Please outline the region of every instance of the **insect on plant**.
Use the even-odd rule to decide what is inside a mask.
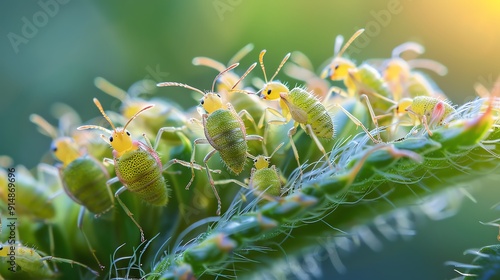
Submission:
[[[330,87],[328,82],[324,79],[320,78],[316,73],[309,58],[303,53],[299,51],[294,51],[291,55],[290,60],[291,60],[288,64],[284,66],[284,72],[289,76],[297,80],[305,82],[306,88],[316,95],[322,102],[327,102],[326,98],[330,97],[326,95],[332,92],[328,91]]]
[[[348,92],[347,95],[351,97],[356,95],[360,96],[364,94],[370,96],[374,95],[378,97],[382,96],[383,98],[374,102],[374,107],[379,108],[388,108],[392,104],[387,102],[386,98],[391,98],[392,94],[387,84],[377,70],[373,67],[366,63],[364,63],[357,68],[354,62],[342,56],[355,39],[361,35],[364,31],[364,29],[360,29],[350,38],[340,51],[338,51],[343,42],[343,38],[340,34],[336,37],[335,48],[334,52],[336,53],[332,61],[322,72],[321,77],[325,78],[327,77],[334,81],[343,81]],[[326,96],[330,96],[334,92],[343,92],[336,87],[332,87]]]
[[[64,191],[75,202],[81,206],[77,221],[77,225],[85,239],[90,251],[101,269],[105,269],[96,256],[88,238],[83,229],[83,223],[85,210],[90,211],[97,218],[111,209],[114,202],[111,190],[106,183],[110,178],[108,171],[102,164],[90,155],[81,154],[79,147],[71,137],[58,136],[55,128],[39,115],[32,114],[29,119],[38,126],[40,130],[53,139],[51,147],[51,151],[54,157],[62,163],[57,166]]]
[[[5,243],[0,245],[0,259],[5,259],[5,261],[1,261],[1,266],[9,265],[8,269],[8,273],[21,274],[15,276],[24,277],[28,277],[31,279],[50,279],[55,278],[59,275],[48,265],[47,261],[62,262],[74,265],[78,265],[86,269],[96,276],[99,276],[99,274],[86,265],[73,260],[44,255],[43,253],[31,248],[18,243],[16,244],[9,244]],[[11,260],[13,256],[15,260]]]
[[[221,95],[224,100],[232,105],[236,112],[243,110],[248,112],[254,119],[260,117],[265,107],[264,102],[255,95],[246,94],[246,88],[240,76],[234,71],[227,71],[218,78],[214,88],[217,93]],[[247,44],[234,55],[226,66],[219,62],[207,57],[197,57],[193,58],[193,64],[199,66],[205,66],[216,70],[220,73],[225,71],[229,66],[237,63],[253,50],[253,44]],[[262,131],[255,127],[251,120],[245,118],[244,121],[249,134],[254,134],[261,135]],[[249,143],[249,146],[253,148],[258,148],[257,143]]]
[[[203,96],[200,102],[201,106],[205,111],[202,115],[202,120],[192,119],[192,122],[199,124],[204,130],[205,138],[199,138],[194,140],[194,145],[191,158],[191,163],[194,163],[195,159],[196,146],[202,144],[210,144],[213,150],[208,153],[203,160],[210,184],[218,202],[217,215],[221,214],[221,201],[215,186],[214,181],[209,171],[208,162],[213,155],[218,152],[222,160],[229,169],[236,174],[240,174],[244,167],[247,157],[251,156],[248,152],[248,148],[247,141],[252,140],[263,141],[262,137],[258,135],[247,135],[245,126],[242,117],[245,116],[253,123],[255,123],[251,115],[245,110],[241,110],[238,114],[230,103],[224,104],[219,94],[214,91],[215,84],[220,76],[240,65],[235,63],[217,75],[212,84],[212,88],[210,92],[204,92],[189,85],[173,82],[158,83],[158,87],[171,86],[183,87],[198,92]],[[255,67],[256,63],[254,63],[248,69],[242,77],[235,84],[232,89]],[[186,187],[188,189],[194,177],[194,171],[192,171],[192,178]]]
[[[401,112],[403,110],[408,113],[414,124],[422,124],[430,136],[432,136],[432,131],[431,133],[430,127],[434,125],[442,125],[445,119],[456,111],[453,106],[449,104],[446,100],[442,100],[438,98],[426,96],[418,96],[411,100],[406,103],[400,103],[396,109],[397,112]]]
[[[123,90],[102,77],[96,77],[94,81],[95,86],[105,93],[116,98],[122,103],[120,107],[121,112],[120,117],[125,122],[141,109],[150,104],[154,104],[154,107],[142,113],[141,118],[135,120],[135,126],[143,129],[147,129],[146,135],[153,137],[158,133],[158,130],[164,127],[181,127],[186,124],[187,119],[175,103],[171,101],[167,101],[163,99],[153,98],[147,100],[139,97],[140,94],[150,92],[156,89],[156,83],[150,80],[142,80],[133,84],[127,92]],[[178,135],[174,133],[170,133],[162,136],[162,140],[168,145],[178,145],[182,143]]]
[[[86,125],[78,127],[78,130],[97,129],[107,132],[111,136],[108,138],[101,134],[101,138],[113,147],[113,160],[109,159],[103,159],[108,163],[113,164],[115,168],[116,176],[107,181],[108,187],[117,182],[121,182],[123,186],[115,192],[115,196],[121,206],[134,223],[139,228],[141,235],[141,242],[145,241],[143,229],[133,217],[134,216],[118,196],[127,190],[133,192],[144,201],[155,206],[164,206],[168,203],[169,197],[169,190],[162,174],[168,167],[175,163],[192,166],[192,164],[175,159],[170,160],[166,165],[162,166],[160,158],[156,151],[157,146],[162,133],[166,131],[177,132],[182,128],[169,127],[165,127],[160,130],[157,135],[154,148],[143,133],[146,144],[136,140],[132,140],[131,134],[126,130],[127,126],[141,113],[153,107],[155,105],[150,105],[143,108],[133,115],[127,122],[124,127],[115,127],[113,123],[104,111],[104,110],[98,99],[94,98],[93,101],[103,116],[114,130],[111,131],[103,127],[94,125]],[[192,168],[202,169],[198,165]]]
[[[0,164],[0,205],[3,211],[5,209],[7,213],[13,211],[21,218],[27,218],[31,222],[41,222],[46,224],[48,229],[48,239],[51,255],[54,251],[54,240],[52,224],[57,212],[53,201],[59,194],[59,184],[58,180],[53,180],[58,177],[56,169],[43,163],[39,163],[37,167],[37,174],[36,178],[32,174],[25,166],[21,165],[12,168],[8,168],[9,164],[5,164],[12,161],[10,157],[2,156],[2,161]],[[10,195],[15,193],[15,197]]]
[[[439,62],[429,59],[416,59],[406,60],[402,58],[402,55],[407,52],[411,51],[419,55],[424,53],[425,49],[423,46],[415,42],[406,42],[394,48],[392,52],[392,57],[383,62],[383,77],[389,86],[393,95],[393,100],[398,101],[405,96],[412,97],[424,95],[429,96],[435,95],[435,91],[429,81],[419,72],[413,69],[426,69],[432,71],[441,76],[444,76],[447,72],[447,68]]]
[[[270,160],[273,156],[284,144],[284,141],[278,146],[277,146],[270,156],[259,155],[258,157],[251,156],[254,162],[254,168],[252,168],[248,184],[245,184],[235,179],[220,180],[215,182],[215,184],[223,184],[234,183],[240,185],[241,187],[250,189],[254,191],[258,194],[262,193],[264,197],[271,200],[275,197],[281,196],[282,179],[275,165],[270,166]]]
[[[265,85],[260,91],[262,98],[266,100],[278,100],[282,111],[281,113],[275,109],[270,107],[265,110],[285,120],[272,120],[267,123],[280,124],[285,124],[293,119],[294,123],[293,127],[288,131],[288,135],[294,155],[301,173],[302,173],[298,152],[293,140],[293,136],[297,131],[299,124],[313,140],[316,145],[323,154],[330,167],[333,168],[324,148],[318,138],[333,139],[335,131],[333,121],[331,116],[323,104],[313,95],[306,90],[298,87],[291,90],[281,82],[273,80],[290,56],[290,52],[286,55],[269,81],[267,79],[263,58],[267,50],[262,50],[259,56],[259,60],[265,79]],[[259,128],[264,124],[265,111],[259,122]]]
[[[321,74],[321,78],[329,78],[334,81],[343,81],[347,89],[350,90],[355,88],[354,82],[349,78],[349,71],[357,68],[354,62],[346,58],[342,57],[344,53],[354,40],[361,35],[364,31],[364,29],[361,29],[356,32],[352,36],[339,52],[339,50],[342,44],[344,39],[342,35],[337,35],[334,46],[334,57],[329,65],[325,67]]]

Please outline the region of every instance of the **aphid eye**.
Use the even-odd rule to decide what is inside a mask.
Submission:
[[[268,89],[267,94],[270,95],[272,91],[271,89]]]
[[[338,63],[334,68],[336,71],[339,67],[339,66]]]
[[[257,163],[257,159],[252,160],[255,162],[253,163]]]
[[[57,151],[57,147],[56,146],[52,146],[51,148],[52,152],[56,152]]]
[[[217,93],[216,95],[220,98],[221,98],[220,94]]]
[[[127,130],[126,133],[129,137],[130,135],[130,134]]]
[[[204,104],[204,100],[203,98],[200,102],[201,106],[202,105]]]
[[[110,142],[113,142],[113,138],[112,135],[109,139]]]

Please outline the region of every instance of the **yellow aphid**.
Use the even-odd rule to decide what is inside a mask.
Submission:
[[[453,113],[456,111],[447,101],[441,100],[437,98],[425,96],[419,96],[414,98],[409,106],[405,109],[409,114],[414,123],[424,125],[425,128],[430,136],[432,136],[432,132],[430,130],[430,126],[435,125],[442,125],[444,120]],[[399,111],[401,110],[399,107],[395,110]]]
[[[343,81],[347,89],[352,92],[356,86],[355,82],[352,78],[352,71],[356,70],[356,66],[354,62],[349,59],[342,57],[343,54],[356,38],[360,36],[364,31],[364,29],[361,29],[356,32],[351,37],[339,52],[339,49],[343,42],[343,36],[339,35],[336,38],[334,49],[334,57],[331,63],[326,67],[324,69],[321,74],[321,78],[323,79],[328,77],[330,80],[337,81]]]

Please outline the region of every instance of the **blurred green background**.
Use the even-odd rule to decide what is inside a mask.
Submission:
[[[339,1],[280,1],[208,0],[178,1],[167,0],[143,1],[113,1],[42,0],[38,1],[1,1],[0,6],[1,99],[0,104],[0,155],[7,154],[20,164],[33,168],[46,152],[51,140],[38,133],[28,118],[31,113],[40,114],[52,123],[57,122],[49,113],[52,103],[62,102],[77,108],[84,121],[99,115],[91,100],[98,96],[106,108],[118,109],[119,103],[94,87],[93,79],[100,75],[126,90],[136,80],[148,78],[158,81],[179,81],[207,90],[215,74],[213,70],[191,65],[191,59],[196,56],[207,56],[226,63],[233,54],[247,43],[254,43],[255,51],[242,61],[244,67],[257,60],[258,50],[267,49],[266,64],[272,70],[287,52],[299,50],[308,55],[317,68],[332,56],[335,35],[341,34],[348,38],[359,28],[367,28],[364,46],[353,57],[359,62],[369,58],[387,58],[395,46],[412,39],[426,46],[425,58],[436,59],[448,67],[449,73],[444,77],[431,76],[456,105],[474,97],[473,83],[481,82],[490,88],[499,73],[500,57],[500,36],[499,25],[500,3],[492,1],[419,1],[415,0]],[[343,279],[357,279],[371,275],[379,279],[421,279],[442,279],[456,276],[452,269],[443,265],[446,260],[466,260],[471,259],[460,255],[464,249],[496,243],[496,229],[479,225],[478,220],[491,221],[499,214],[489,208],[500,200],[499,190],[491,190],[495,184],[489,182],[475,195],[479,203],[466,202],[457,216],[449,220],[419,224],[417,236],[409,242],[384,242],[386,247],[382,252],[358,251],[345,259],[348,270]],[[195,105],[195,101],[189,97],[178,101],[185,107]],[[171,91],[161,89],[159,95],[172,97]]]

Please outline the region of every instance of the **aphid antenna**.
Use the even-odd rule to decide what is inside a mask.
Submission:
[[[214,92],[215,86],[216,83],[220,76],[224,75],[223,74],[228,72],[235,68],[239,65],[239,63],[235,63],[231,65],[223,71],[222,71],[214,78],[211,89],[211,92]]]
[[[219,71],[223,71],[226,67],[225,65],[213,59],[206,57],[194,57],[192,60],[192,64],[196,66],[206,66],[214,69]]]
[[[118,99],[119,100],[123,102],[127,99],[127,92],[111,83],[107,80],[101,77],[96,77],[94,80],[94,85],[102,91],[107,94]]]
[[[251,65],[250,66],[246,71],[238,80],[231,88],[231,91],[236,91],[235,88],[250,72],[254,69],[257,64],[256,62]]]
[[[283,142],[279,144],[274,150],[271,154],[271,155],[266,158],[270,158],[269,159],[273,157],[273,156],[285,143]]]
[[[48,136],[53,139],[53,140],[57,138],[57,132],[55,128],[55,127],[48,123],[45,119],[40,116],[36,114],[31,114],[29,118],[30,118],[30,121],[38,126],[40,131],[45,135]]]
[[[93,100],[95,104],[96,105],[103,116],[113,129],[113,131],[112,131],[101,126],[93,125],[84,125],[77,128],[77,130],[97,129],[100,130],[104,131],[109,134],[112,134],[113,132],[117,133],[117,130],[113,123],[106,113],[105,113],[103,108],[101,104],[96,97]],[[129,119],[123,128],[123,132],[124,131],[131,121],[135,119],[139,114],[155,106],[153,105],[148,105],[140,110]],[[105,139],[102,134],[101,138]]]
[[[184,87],[184,88],[192,90],[201,94],[202,94],[204,97],[206,93],[201,90],[194,87],[190,86],[186,84],[174,82],[164,82],[156,84],[158,87],[175,86],[180,87]]]
[[[116,132],[116,128],[111,120],[104,111],[104,110],[101,104],[98,100],[97,98],[93,98],[93,101],[94,103],[97,107],[103,116],[106,120],[111,126],[112,127],[114,132]]]
[[[426,69],[434,72],[440,76],[442,76],[446,75],[448,71],[447,67],[440,63],[436,61],[429,59],[415,59],[408,61],[408,63],[411,68],[417,68]]]
[[[341,57],[347,49],[357,37],[358,37],[363,33],[365,29],[362,28],[355,32],[343,47],[338,54],[334,58]]]
[[[156,84],[159,87],[173,86],[182,87],[192,90],[201,94],[204,96],[207,94],[205,92],[201,90],[186,84],[174,82],[164,82]],[[215,85],[220,76],[229,71],[235,68],[239,65],[239,63],[235,63],[219,73],[214,79],[212,86],[211,91],[214,92]]]
[[[268,82],[267,77],[263,60],[266,51],[264,48],[259,55],[259,62],[263,72],[266,85],[269,82],[273,81],[283,66],[289,58],[291,55],[291,53],[287,53],[279,65],[276,71],[269,81]]]
[[[123,128],[123,130],[124,132],[126,128],[131,122],[133,120],[140,114],[145,111],[154,107],[154,104],[150,104],[152,105],[149,105],[143,108],[134,114],[127,122]]]
[[[337,58],[340,51],[340,49],[344,41],[344,37],[340,34],[336,36],[334,46],[334,59],[336,56]]]
[[[249,53],[253,50],[254,46],[252,43],[250,43],[246,45],[241,49],[229,60],[229,64],[231,64],[235,63],[239,61]]]
[[[410,41],[397,46],[394,48],[391,54],[392,58],[396,58],[400,57],[403,53],[408,51],[412,51],[419,55],[424,53],[425,52],[425,48],[420,44],[415,42]]]

